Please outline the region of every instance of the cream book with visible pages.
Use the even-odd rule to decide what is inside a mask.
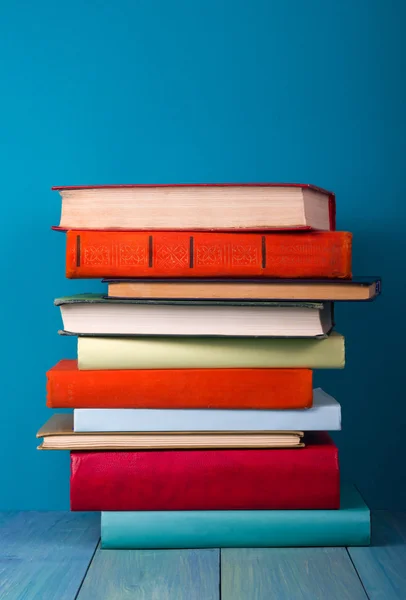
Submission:
[[[205,230],[218,229],[223,230],[246,229],[311,229],[326,230],[335,229],[335,198],[333,193],[309,184],[284,184],[270,183],[240,184],[125,185],[53,187],[61,194],[62,205],[60,229],[116,229],[139,230]]]
[[[54,304],[60,307],[65,332],[81,335],[107,335],[130,336],[146,335],[165,336],[215,336],[248,337],[252,336],[265,337],[270,336],[281,337],[315,337],[324,336],[333,328],[333,312],[331,303],[310,302],[218,301],[214,303],[209,301],[147,300],[109,300],[98,294],[79,294],[56,299]]]
[[[270,432],[246,432],[242,431],[234,432],[155,432],[100,432],[82,433],[73,431],[73,415],[69,413],[61,413],[53,415],[37,433],[37,438],[44,438],[38,449],[43,450],[135,450],[146,449],[239,448],[300,448],[305,446],[302,440],[303,432],[292,431]]]

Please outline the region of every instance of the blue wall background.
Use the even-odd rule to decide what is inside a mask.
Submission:
[[[343,473],[356,482],[372,507],[406,508],[406,489],[404,477],[406,408],[404,393],[404,318],[401,313],[406,292],[404,275],[405,243],[405,44],[403,35],[406,3],[401,0],[282,1],[198,0],[138,0],[53,2],[41,0],[2,3],[0,9],[1,111],[2,311],[2,412],[0,509],[67,509],[69,464],[67,453],[37,453],[35,432],[51,414],[45,406],[45,371],[62,357],[75,357],[75,340],[58,338],[59,314],[51,303],[57,295],[101,289],[101,283],[64,280],[64,235],[49,231],[59,221],[59,195],[50,191],[51,185],[103,183],[261,181],[304,181],[333,189],[338,197],[338,228],[354,232],[354,273],[383,275],[384,293],[376,303],[338,305],[337,313],[338,330],[347,336],[347,369],[318,373],[315,380],[343,404],[343,432],[337,435]]]

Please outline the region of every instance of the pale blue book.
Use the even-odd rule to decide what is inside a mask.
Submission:
[[[341,408],[339,403],[333,398],[318,387],[313,393],[313,405],[310,409],[264,410],[183,409],[74,409],[74,432],[118,432],[209,431],[333,431],[341,430]]]
[[[113,512],[101,512],[101,548],[124,549],[202,548],[231,547],[266,547],[365,546],[370,544],[370,512],[359,493],[353,486],[343,485],[341,491],[341,506],[339,510],[280,510],[258,511],[163,511]]]

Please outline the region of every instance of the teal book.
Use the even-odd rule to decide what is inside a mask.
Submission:
[[[207,548],[224,547],[292,547],[327,546],[365,546],[370,544],[370,512],[357,490],[353,486],[343,485],[341,490],[340,510],[283,510],[261,511],[151,511],[125,512],[101,512],[101,538],[102,548],[119,549]]]

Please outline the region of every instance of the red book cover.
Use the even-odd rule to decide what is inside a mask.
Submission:
[[[78,369],[76,360],[62,360],[47,373],[47,406],[54,408],[160,408],[164,409],[177,408],[256,409],[293,409],[308,408],[312,406],[312,371],[308,369],[215,369],[117,370],[82,371]]]
[[[233,510],[312,509],[339,509],[339,475],[338,450],[328,435],[324,433],[308,435],[305,449],[205,450],[71,452],[71,510],[76,511],[120,511]]]
[[[192,277],[234,277],[303,278],[347,279],[351,277],[352,236],[349,232],[275,233],[268,234],[248,233],[145,232],[81,230],[67,232],[66,271],[67,278],[110,278],[163,277],[167,278]]]

